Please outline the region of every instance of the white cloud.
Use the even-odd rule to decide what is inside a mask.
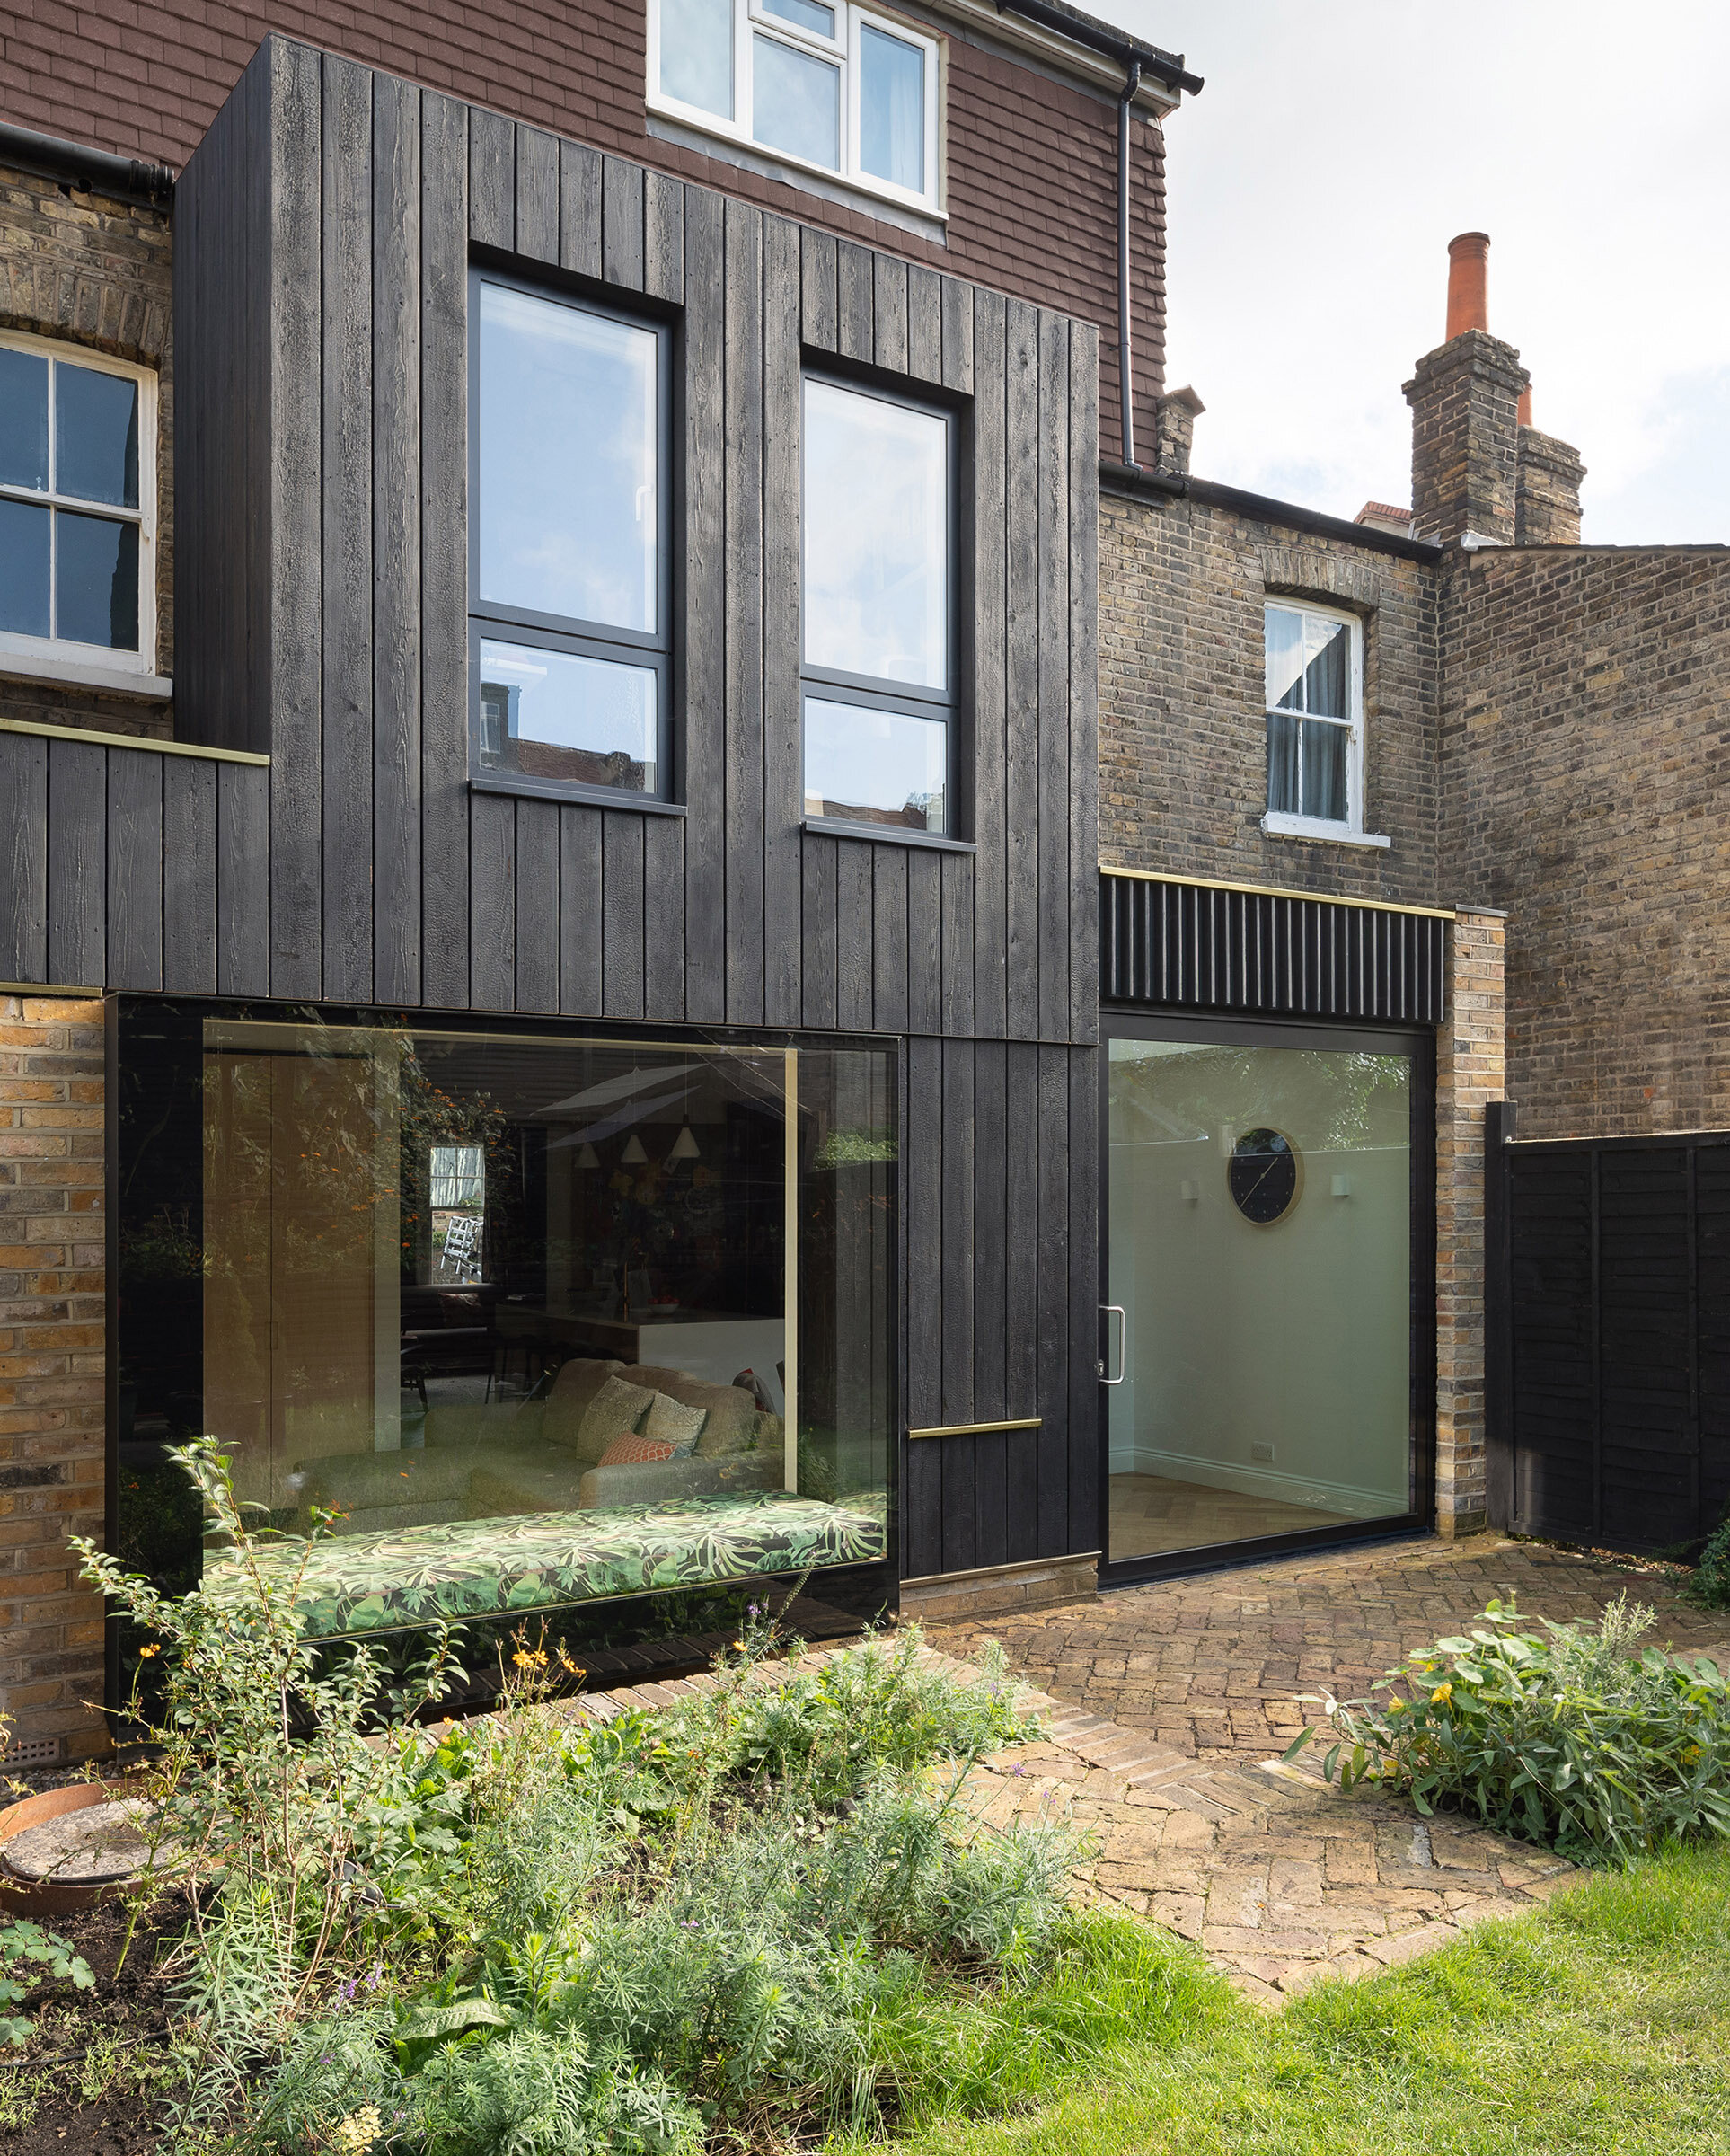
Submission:
[[[1470,228],[1490,233],[1490,326],[1519,349],[1533,376],[1536,424],[1577,446],[1586,464],[1586,537],[1608,541],[1730,539],[1730,495],[1720,483],[1730,463],[1730,286],[1725,234],[1730,171],[1724,84],[1730,79],[1730,11],[1718,0],[1667,0],[1641,11],[1600,0],[1473,0],[1446,12],[1391,0],[1114,0],[1110,19],[1187,59],[1207,85],[1167,127],[1170,245],[1169,382],[1192,382],[1209,409],[1197,426],[1196,467],[1211,476],[1349,516],[1369,497],[1404,502],[1409,491],[1409,418],[1399,386],[1443,333],[1448,238]]]

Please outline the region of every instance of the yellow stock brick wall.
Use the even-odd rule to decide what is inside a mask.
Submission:
[[[103,1032],[101,1002],[0,994],[0,1709],[12,1718],[15,1754],[25,1761],[87,1757],[108,1748],[96,1705],[102,1699],[103,1621],[101,1599],[78,1580],[66,1536],[103,1533],[104,1401]]]

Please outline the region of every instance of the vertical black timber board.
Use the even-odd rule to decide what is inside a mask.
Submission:
[[[836,840],[825,835],[810,833],[803,835],[801,907],[802,956],[800,978],[802,1022],[807,1028],[827,1030],[837,1026],[836,914]]]
[[[107,753],[107,950],[103,980],[110,988],[154,992],[163,986],[163,765],[172,760],[155,751],[110,748]]]
[[[903,1171],[899,1179],[906,1216],[907,1390],[905,1413],[909,1427],[932,1427],[940,1420],[942,1211],[940,1195],[943,1140],[940,1041],[916,1038],[907,1041],[907,1117],[901,1146]],[[915,1577],[942,1571],[942,1482],[940,1450],[948,1439],[911,1441],[908,1450],[908,1483],[905,1543],[907,1571]]]
[[[421,993],[421,196],[419,92],[381,73],[374,77],[373,139],[373,992],[383,1003],[418,1004]]]
[[[1038,751],[1039,747],[1038,315],[1031,306],[1011,300],[1007,308],[1006,482],[1005,525],[1007,567],[1007,703],[1005,845],[1008,893],[1008,1031],[1017,1038],[1036,1038],[1039,1029],[1039,944]]]
[[[942,281],[936,271],[914,264],[906,270],[906,371],[916,380],[938,385],[943,381],[942,324]]]
[[[644,1016],[645,960],[644,874],[645,869],[644,817],[633,811],[603,812],[603,1009],[605,1016],[638,1020]]]
[[[271,771],[266,767],[223,761],[216,767],[216,884],[217,913],[216,993],[232,996],[263,996],[270,993]]]
[[[1038,1188],[1040,1129],[1038,1048],[1031,1044],[1013,1042],[1006,1049],[1006,1295],[1008,1309],[1005,1365],[1006,1417],[1019,1418],[1040,1413]],[[1038,1445],[1037,1434],[1011,1433],[1009,1439],[1005,1498],[1007,1563],[1030,1559],[1038,1552]]]
[[[908,850],[894,844],[874,846],[871,941],[873,981],[873,1021],[877,1031],[901,1032],[907,1030],[909,991]]]
[[[461,1009],[469,1003],[469,721],[467,509],[467,234],[468,115],[466,107],[445,96],[424,92],[421,102],[420,347],[420,720],[422,994],[431,1005]]]
[[[1006,1249],[1008,1147],[1006,1049],[1002,1041],[975,1043],[975,1169],[970,1229],[974,1247],[973,1406],[976,1420],[1002,1420],[1010,1413],[1005,1388],[1008,1328]],[[987,1568],[1007,1562],[1006,1482],[1011,1436],[1002,1433],[976,1439],[975,1452],[976,1564]]]
[[[1070,1539],[1069,1349],[1070,1324],[1069,1162],[1068,1134],[1070,1050],[1049,1045],[1038,1048],[1037,1244],[1038,1248],[1038,1412],[1043,1419],[1037,1447],[1038,1556],[1063,1554],[1076,1546]]]
[[[513,121],[478,107],[468,107],[467,110],[469,182],[469,238],[475,243],[509,253],[515,248],[515,169],[516,128]]]
[[[598,280],[603,270],[602,224],[602,159],[599,151],[562,140],[560,145],[560,265],[567,270]]]
[[[875,346],[873,289],[873,256],[867,249],[849,241],[836,242],[837,298],[837,349],[843,357],[869,363],[874,358]]]
[[[645,177],[644,229],[645,233],[644,291],[651,296],[677,305],[684,298],[684,190],[682,182],[666,175],[649,171]]]
[[[763,838],[764,820],[763,571],[763,214],[753,207],[728,199],[724,207],[726,680],[725,769],[725,867],[727,896],[726,1013],[729,1023],[762,1024],[764,1009]]]
[[[1069,995],[1068,1037],[1075,1042],[1094,1042],[1099,1029],[1098,722],[1097,702],[1098,614],[1098,331],[1091,325],[1070,323],[1069,445],[1069,828],[1070,886],[1067,898]]]
[[[878,367],[902,376],[908,372],[908,269],[905,261],[883,252],[872,255],[874,296],[873,357]]]
[[[837,242],[833,235],[807,227],[799,228],[800,263],[800,325],[802,343],[818,351],[834,352],[838,349],[837,278]]]
[[[711,191],[687,190],[684,222],[684,545],[683,633],[675,649],[683,658],[684,796],[690,808],[685,840],[686,1012],[694,1022],[719,1021],[725,1016],[726,917],[726,690],[727,686],[725,483],[726,429],[724,411],[725,332],[721,200]]]
[[[973,343],[973,570],[974,649],[973,833],[976,843],[975,907],[975,1024],[981,1036],[1001,1036],[1008,1030],[1007,649],[1008,646],[1006,532],[1006,303],[1001,296],[981,290],[976,296]]]
[[[967,859],[922,849],[908,849],[906,860],[906,1023],[910,1031],[937,1033],[953,1030],[944,1024],[943,871],[950,865],[968,866]]]
[[[641,291],[644,279],[644,168],[608,155],[603,159],[603,275],[606,282],[631,291]]]
[[[873,1023],[873,894],[872,859],[875,849],[869,842],[837,840],[835,888],[836,1024],[843,1030],[869,1030]]]
[[[48,979],[59,985],[105,986],[107,750],[99,745],[53,739],[49,744],[48,818]]]
[[[802,808],[800,661],[800,498],[799,237],[798,227],[779,217],[765,216],[763,235],[763,897],[765,929],[764,1018],[771,1026],[796,1025],[800,1012],[802,863],[799,825]]]
[[[1085,1551],[1098,1547],[1099,1507],[1099,1395],[1097,1373],[1099,1207],[1099,1082],[1096,1051],[1072,1049],[1067,1054],[1068,1320],[1068,1550]]]
[[[976,1419],[974,1377],[975,1288],[975,1058],[973,1042],[950,1040],[943,1043],[941,1109],[943,1124],[940,1193],[942,1214],[940,1421],[947,1425]],[[968,1513],[971,1519],[972,1494],[969,1476]]]
[[[314,1000],[322,994],[322,69],[320,57],[303,46],[271,41],[269,387],[270,391],[269,561],[274,603],[270,614],[270,994]]]
[[[941,858],[940,893],[941,989],[940,1023],[941,1030],[951,1036],[970,1036],[975,1031],[975,891],[977,857],[944,854]]]
[[[48,982],[48,805],[49,740],[0,730],[0,978]]]
[[[567,805],[560,807],[560,1009],[567,1014],[598,1015],[603,1006],[602,980],[602,810],[587,806]]]
[[[940,278],[941,381],[944,386],[967,395],[974,390],[974,353],[975,325],[975,296],[972,286],[947,277]]]
[[[685,1017],[686,963],[684,908],[685,822],[680,818],[651,816],[645,817],[645,1017],[676,1023]]]
[[[203,758],[173,755],[163,757],[163,988],[170,994],[214,994],[217,990],[216,941],[217,778],[221,764]]]
[[[480,793],[472,800],[470,826],[470,954],[471,1007],[478,1011],[509,1012],[515,1005],[516,923],[516,801],[508,797]]]
[[[519,1012],[552,1012],[559,1009],[560,897],[559,805],[554,801],[523,799],[516,803],[515,1006]]]
[[[1039,1034],[1046,1040],[1067,1039],[1070,1032],[1069,931],[1072,900],[1069,835],[1072,799],[1069,765],[1070,715],[1069,649],[1071,628],[1069,579],[1070,538],[1068,324],[1062,315],[1042,311],[1038,319],[1038,689],[1037,710],[1038,832]]]
[[[519,124],[516,130],[515,162],[515,249],[519,257],[554,265],[560,261],[560,234],[559,153],[558,138],[537,128]]]

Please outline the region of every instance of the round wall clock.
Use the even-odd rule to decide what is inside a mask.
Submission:
[[[1240,1135],[1227,1163],[1227,1180],[1231,1197],[1245,1218],[1256,1225],[1273,1225],[1292,1212],[1301,1193],[1302,1179],[1302,1157],[1287,1135],[1271,1127],[1255,1127]]]

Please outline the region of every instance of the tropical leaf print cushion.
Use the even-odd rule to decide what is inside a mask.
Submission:
[[[878,1560],[887,1550],[882,1503],[852,1498],[842,1507],[786,1491],[763,1491],[737,1496],[693,1497],[676,1503],[506,1516],[334,1537],[308,1544],[292,1537],[262,1546],[256,1554],[267,1583],[289,1591],[300,1570],[297,1600],[312,1636],[322,1637],[518,1611],[737,1577]],[[247,1590],[234,1561],[211,1554],[203,1582],[207,1595],[238,1601]]]

